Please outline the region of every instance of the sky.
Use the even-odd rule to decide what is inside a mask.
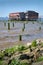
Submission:
[[[39,13],[39,16],[43,16],[43,0],[0,0],[0,17],[5,17],[9,16],[9,13],[20,12],[25,12],[29,10],[31,10],[35,11]]]

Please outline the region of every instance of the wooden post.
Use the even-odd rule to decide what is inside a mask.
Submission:
[[[19,35],[19,41],[22,41],[22,35]]]
[[[24,31],[25,27],[25,22],[23,25],[22,31]]]
[[[14,21],[13,23],[13,28],[14,26]]]
[[[25,22],[24,24],[24,30],[25,28]]]
[[[22,28],[22,31],[24,31],[24,28]]]
[[[10,30],[10,23],[8,23],[8,30]]]
[[[4,22],[4,26],[6,26],[6,22]]]
[[[41,27],[39,27],[39,30],[41,30]]]

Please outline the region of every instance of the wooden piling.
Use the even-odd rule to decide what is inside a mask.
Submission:
[[[22,41],[22,35],[19,35],[19,41]]]
[[[10,23],[8,23],[8,30],[10,30]]]

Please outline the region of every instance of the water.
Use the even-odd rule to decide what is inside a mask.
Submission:
[[[13,26],[13,22],[9,22],[10,24],[10,30],[8,30],[8,22],[6,22],[6,26],[5,27],[4,22],[0,22],[0,45],[1,43],[12,42],[19,41],[19,37],[20,33],[22,36],[22,40],[31,42],[32,40],[36,39],[43,38],[43,25],[39,23],[35,22],[34,24],[31,22],[29,22],[25,24],[25,28],[24,32],[22,32],[23,24],[23,22],[14,22],[14,28]],[[41,30],[39,32],[39,28],[41,25]]]

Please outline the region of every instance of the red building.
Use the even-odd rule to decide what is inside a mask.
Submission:
[[[38,18],[38,13],[34,11],[28,11],[25,13],[26,12],[22,12],[10,13],[9,15],[9,19],[12,20],[31,20],[29,21],[33,20],[37,20]]]
[[[12,20],[24,20],[25,18],[25,13],[23,12],[18,12],[16,13],[10,13],[9,15],[9,19]]]

